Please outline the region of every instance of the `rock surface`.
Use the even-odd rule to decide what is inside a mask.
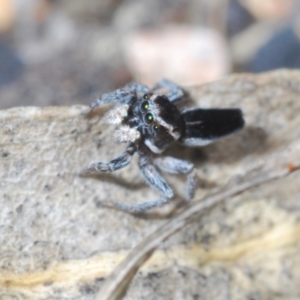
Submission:
[[[98,207],[97,199],[103,199],[133,202],[155,198],[157,194],[144,185],[140,177],[135,157],[130,166],[113,174],[84,178],[79,176],[80,171],[94,161],[111,159],[120,153],[125,146],[112,143],[111,137],[112,129],[101,123],[102,112],[90,119],[83,118],[81,113],[86,110],[86,106],[37,108],[33,106],[0,111],[0,213],[0,299],[92,299],[105,278],[126,255],[131,248],[164,223],[163,219],[141,219],[116,211]],[[300,173],[296,173],[286,178],[261,186],[232,199],[209,215],[176,234],[158,250],[133,281],[125,299],[299,299],[300,227]],[[283,70],[259,75],[241,74],[230,76],[220,81],[202,86],[188,88],[195,105],[202,107],[239,107],[243,110],[247,126],[241,132],[200,149],[178,147],[168,150],[168,154],[192,160],[196,165],[200,184],[194,201],[198,200],[213,188],[224,184],[234,175],[243,174],[274,152],[287,146],[300,138],[300,72]],[[180,196],[184,187],[184,178],[166,176]]]

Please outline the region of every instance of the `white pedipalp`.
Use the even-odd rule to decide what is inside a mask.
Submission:
[[[113,137],[116,142],[126,143],[130,143],[134,142],[140,138],[140,133],[137,129],[129,127],[128,125],[124,125],[122,126],[114,132]]]
[[[107,124],[117,125],[120,124],[127,115],[128,113],[129,105],[126,104],[126,105],[119,106],[110,110],[105,114],[103,118],[103,122]]]

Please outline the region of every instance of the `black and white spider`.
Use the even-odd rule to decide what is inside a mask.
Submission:
[[[159,191],[162,196],[158,200],[129,204],[117,202],[109,202],[109,206],[122,210],[134,213],[142,212],[149,209],[161,206],[169,202],[174,196],[173,190],[156,169],[173,174],[186,174],[187,178],[185,200],[188,201],[193,198],[196,187],[196,172],[194,166],[191,162],[167,156],[160,156],[172,143],[176,141],[187,146],[202,146],[212,142],[217,139],[232,133],[242,128],[244,124],[242,113],[240,109],[195,109],[180,111],[174,104],[188,95],[178,86],[169,80],[162,80],[152,89],[140,84],[132,83],[124,87],[102,95],[89,106],[93,110],[105,104],[116,104],[116,106],[105,114],[104,119],[106,123],[111,124],[122,125],[114,132],[114,137],[117,142],[128,143],[130,144],[120,156],[108,162],[96,162],[86,170],[93,173],[106,172],[112,172],[128,165],[136,151],[139,155],[139,165],[143,178],[149,186]],[[169,93],[165,95],[154,93],[163,88],[168,89]]]

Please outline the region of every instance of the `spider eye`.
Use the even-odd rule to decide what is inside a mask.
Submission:
[[[145,119],[146,123],[150,124],[151,123],[153,122],[153,118],[154,119],[152,114],[151,113],[147,113],[145,116]]]
[[[149,102],[147,101],[145,101],[143,102],[141,107],[143,111],[147,111],[149,108]]]
[[[160,126],[156,124],[154,125],[153,126],[154,131],[159,132],[160,128]]]
[[[143,99],[148,100],[149,100],[152,95],[151,93],[148,93],[143,95]]]

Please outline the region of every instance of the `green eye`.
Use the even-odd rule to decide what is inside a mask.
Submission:
[[[149,100],[149,98],[153,95],[150,93],[146,93],[148,94],[144,94],[143,99],[148,100]]]
[[[160,128],[160,126],[156,125],[153,126],[154,131],[158,132]]]
[[[150,102],[146,101],[142,103],[142,109],[143,111],[147,111],[149,108],[149,103]]]
[[[153,115],[151,113],[147,113],[145,116],[145,119],[148,124],[152,123],[154,118],[153,119]]]

